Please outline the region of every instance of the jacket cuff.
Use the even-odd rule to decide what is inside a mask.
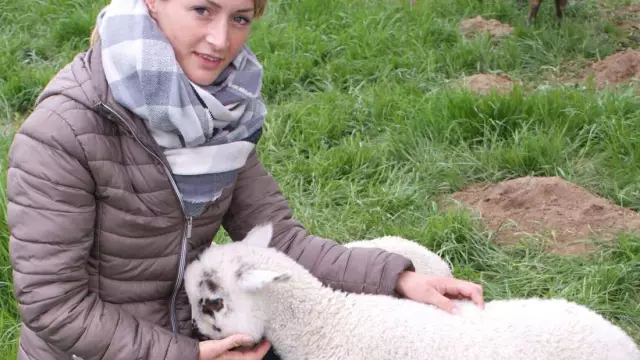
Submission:
[[[381,292],[383,294],[389,295],[400,298],[404,297],[396,291],[396,286],[401,273],[408,271],[415,271],[415,267],[411,260],[399,254],[391,253],[390,257],[387,263],[385,271],[385,278],[381,285],[382,285]]]

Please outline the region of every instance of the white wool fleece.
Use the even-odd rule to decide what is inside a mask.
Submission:
[[[237,332],[249,333],[257,341],[263,337],[267,337],[283,360],[375,360],[420,359],[455,360],[640,360],[640,349],[625,332],[586,307],[559,299],[550,300],[536,299],[498,300],[487,302],[483,311],[468,301],[460,301],[461,314],[453,315],[431,306],[408,300],[379,295],[362,295],[341,293],[324,286],[305,269],[288,256],[266,246],[272,236],[269,225],[252,230],[244,241],[213,247],[190,265],[185,276],[185,283],[197,326],[209,337],[219,339]]]

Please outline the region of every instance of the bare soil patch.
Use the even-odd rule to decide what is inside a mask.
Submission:
[[[483,34],[487,33],[496,38],[507,36],[513,31],[513,27],[507,24],[504,24],[495,19],[486,20],[481,16],[475,16],[477,17],[462,20],[459,25],[460,32],[468,39],[469,39],[478,34]]]
[[[608,86],[625,85],[640,80],[640,51],[629,49],[608,56],[601,60],[592,64],[585,70],[581,76],[584,80],[592,75],[598,88],[603,88]]]
[[[554,72],[545,71],[544,78],[553,83],[564,83],[572,85],[583,84],[589,77],[593,76],[597,87],[601,89],[607,87],[632,84],[640,91],[640,68],[639,63],[640,53],[637,49],[640,45],[640,5],[633,5],[622,8],[612,9],[601,6],[602,16],[611,20],[624,37],[618,45],[621,50],[597,62],[592,61],[585,64],[581,61],[564,63],[561,68]]]
[[[495,91],[500,94],[511,92],[513,90],[514,82],[507,74],[496,74],[478,73],[460,79],[457,84],[462,88],[485,95],[493,91]]]
[[[453,198],[479,214],[484,220],[488,229],[495,232],[494,241],[499,244],[510,245],[517,243],[524,236],[536,236],[548,242],[546,250],[552,253],[565,254],[580,254],[594,248],[588,238],[597,238],[603,240],[612,240],[618,232],[637,232],[640,228],[640,214],[632,210],[615,205],[608,200],[592,193],[577,185],[568,182],[558,177],[524,177],[491,184],[477,184],[453,194]]]

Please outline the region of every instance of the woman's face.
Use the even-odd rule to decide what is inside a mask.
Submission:
[[[226,67],[240,50],[248,37],[251,22],[254,16],[254,0],[145,0],[151,15],[157,22],[160,28],[171,44],[178,62],[191,81],[202,86],[210,85]]]

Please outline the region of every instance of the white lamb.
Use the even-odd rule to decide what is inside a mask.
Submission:
[[[200,332],[212,339],[219,339],[235,333],[249,334],[257,341],[267,337],[283,360],[382,360],[411,359],[456,360],[462,359],[497,360],[640,360],[640,349],[625,332],[586,307],[563,300],[523,299],[519,300],[498,300],[487,302],[483,311],[470,302],[460,302],[461,314],[453,315],[429,305],[382,295],[346,294],[327,287],[287,255],[267,247],[272,234],[271,225],[254,228],[243,241],[210,248],[188,266],[185,276],[185,286],[192,307],[194,322]]]

